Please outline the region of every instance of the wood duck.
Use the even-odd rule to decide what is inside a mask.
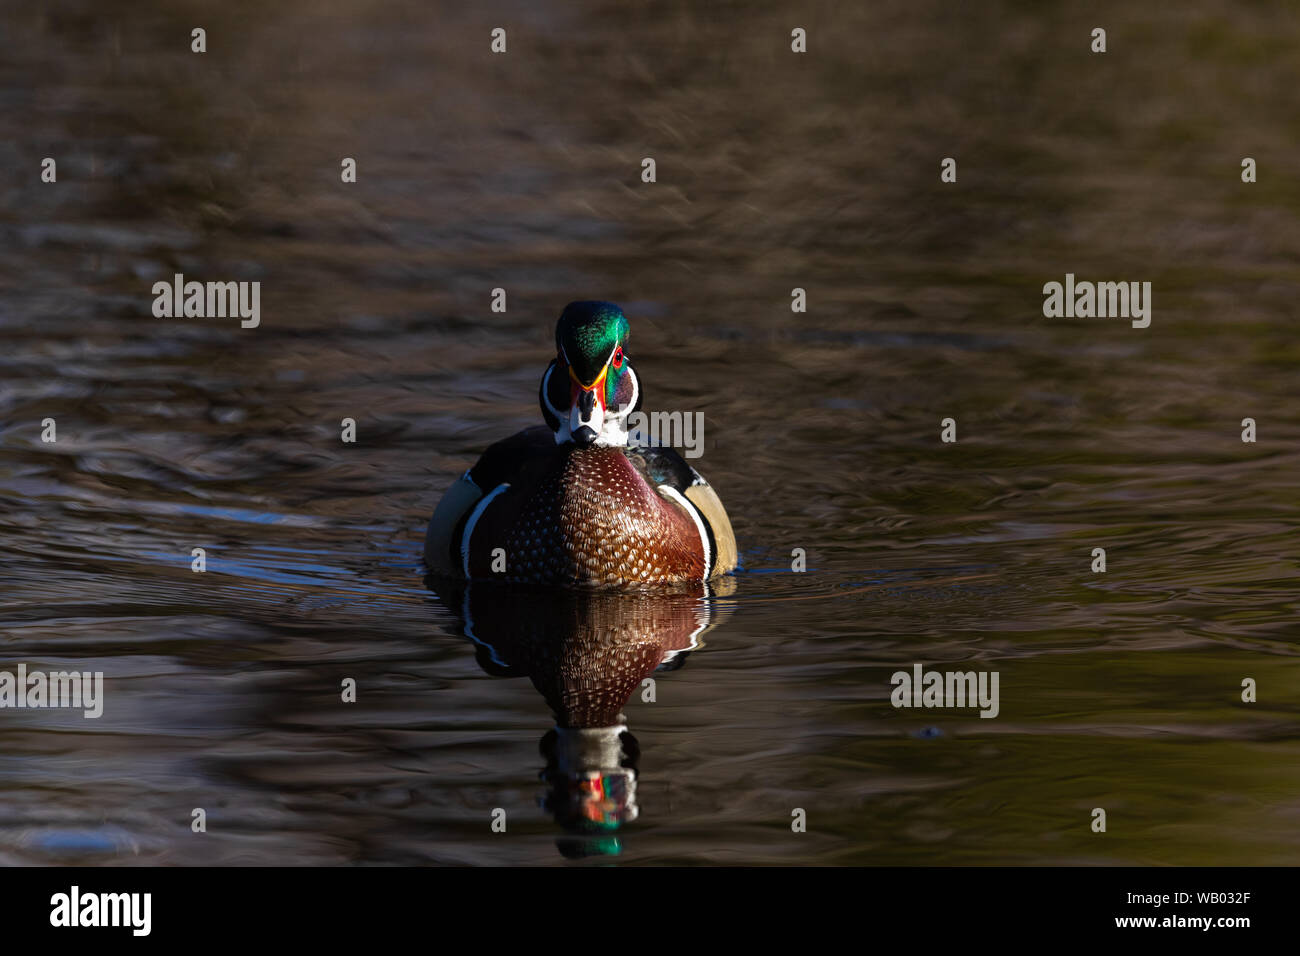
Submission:
[[[712,599],[712,592],[730,590],[731,580],[632,591],[534,586],[491,581],[451,582],[430,578],[439,602],[459,620],[461,633],[475,644],[477,664],[492,677],[527,677],[549,705],[556,723],[541,739],[546,789],[540,802],[566,833],[556,839],[562,855],[576,857],[619,853],[619,830],[640,815],[637,796],[641,747],[630,730],[625,709],[647,677],[679,670],[704,642],[703,637],[728,618],[730,604]]]
[[[425,560],[431,571],[448,576],[546,584],[627,587],[707,580],[732,571],[738,562],[735,540],[725,509],[709,484],[671,448],[629,445],[629,417],[640,409],[644,393],[626,352],[630,324],[619,307],[609,302],[583,301],[566,305],[556,326],[556,355],[542,375],[538,396],[545,425],[528,428],[489,447],[476,464],[447,490],[431,518],[425,542]]]

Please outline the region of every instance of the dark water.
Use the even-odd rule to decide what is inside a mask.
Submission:
[[[560,851],[638,863],[1287,864],[1300,848],[1296,507],[1297,442],[1295,301],[1300,283],[1299,88],[1294,81],[1295,10],[1280,4],[958,4],[904,1],[858,5],[513,3],[435,10],[423,3],[4,4],[0,85],[0,668],[103,670],[108,698],[98,721],[70,711],[0,711],[0,861],[11,863],[563,863]],[[424,526],[442,490],[492,441],[539,420],[535,392],[562,304],[591,296],[624,304],[648,408],[704,412],[706,448],[697,463],[731,511],[744,569],[717,592],[553,598],[429,589],[419,559]],[[912,666],[1000,673],[1001,714],[892,708],[890,674]],[[1083,279],[1152,281],[1153,323],[1043,317],[1041,286],[1070,272]],[[153,318],[151,284],[173,276],[262,282],[262,322]],[[572,838],[555,820],[584,782],[625,825]],[[556,720],[614,727],[557,744]],[[508,54],[488,54],[493,26],[508,27]],[[1090,29],[1108,27],[1108,53],[1088,53]],[[808,30],[809,54],[788,52],[792,27]],[[188,52],[193,26],[208,28],[208,53]],[[358,183],[340,183],[341,158],[357,158]],[[958,158],[958,183],[939,182],[944,156]],[[1241,157],[1258,160],[1259,182],[1240,182]],[[58,183],[39,182],[44,156],[58,159]],[[1242,418],[1257,419],[1259,442],[1240,441]],[[793,287],[807,289],[808,312],[790,312]],[[508,290],[508,312],[489,311],[494,287]],[[339,441],[342,418],[358,422],[357,443]],[[957,420],[958,442],[938,440],[944,417]],[[657,159],[657,183],[639,181],[645,156]],[[208,551],[206,574],[189,569],[194,547]],[[1108,811],[1106,834],[1089,829],[1094,807]],[[42,419],[57,420],[57,443],[41,442]],[[1258,702],[1240,701],[1245,677],[1258,681]]]

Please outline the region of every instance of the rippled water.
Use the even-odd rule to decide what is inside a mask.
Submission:
[[[1297,633],[1295,299],[1300,278],[1300,191],[1292,174],[1300,114],[1286,7],[1195,2],[1163,12],[1121,5],[898,2],[851,10],[818,3],[795,16],[778,4],[499,4],[481,12],[387,3],[174,5],[5,4],[0,75],[0,668],[103,670],[108,698],[99,721],[66,711],[0,711],[0,861],[12,863],[562,863],[566,857],[660,863],[1292,863],[1298,848]],[[566,596],[468,593],[423,579],[422,531],[442,490],[493,440],[539,421],[535,392],[562,304],[591,296],[624,304],[648,408],[704,412],[706,452],[696,463],[729,506],[744,568],[714,593]],[[151,283],[179,271],[189,278],[262,281],[262,324],[152,317]],[[890,674],[913,665],[1000,672],[1001,714],[892,708]],[[1154,283],[1153,323],[1042,317],[1042,284],[1065,275]],[[488,54],[488,30],[508,26],[508,55]],[[1109,53],[1088,54],[1088,31],[1107,25]],[[577,826],[587,804],[623,826]],[[210,52],[189,53],[189,29],[204,23]],[[808,29],[808,55],[788,52],[792,26]],[[943,156],[959,159],[958,184],[938,181]],[[39,183],[42,157],[57,157],[58,184]],[[1259,183],[1240,183],[1241,157],[1258,159]],[[338,182],[342,157],[358,159],[358,183]],[[791,288],[807,289],[808,313],[790,312]],[[489,311],[492,288],[508,289],[508,312]],[[1090,832],[1092,808],[1108,810],[1108,833]],[[657,159],[658,183],[639,181],[644,156]],[[1240,441],[1242,418],[1258,420],[1259,442]],[[939,442],[944,417],[957,420],[958,443]],[[1244,677],[1258,681],[1259,702],[1240,702]],[[192,548],[207,549],[207,573],[190,571]],[[351,417],[360,440],[340,443],[340,420]],[[1089,571],[1095,547],[1107,549],[1107,573]],[[207,810],[208,833],[190,832],[195,807]]]

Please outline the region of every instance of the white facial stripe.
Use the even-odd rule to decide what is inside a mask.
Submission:
[[[558,410],[549,400],[549,388],[550,378],[556,366],[553,362],[549,367],[545,375],[542,387],[542,397],[547,409],[559,423],[555,431],[555,440],[557,444],[563,444],[571,440],[571,433],[569,425],[569,415]]]
[[[627,427],[627,421],[629,416],[636,407],[639,399],[639,381],[634,370],[629,366],[626,373],[630,378],[632,385],[632,394],[629,401],[617,407],[617,411],[607,416],[605,429],[596,444],[620,447],[629,447],[630,437]]]
[[[611,350],[604,364],[604,366],[608,367],[612,361],[613,356],[619,347],[619,344],[616,342],[614,347]]]

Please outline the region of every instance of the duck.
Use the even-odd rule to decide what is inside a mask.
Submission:
[[[709,581],[735,571],[739,558],[729,517],[713,487],[671,447],[650,444],[628,420],[643,407],[644,391],[628,354],[629,322],[620,306],[606,301],[575,301],[563,308],[555,327],[555,355],[541,375],[538,396],[543,422],[488,446],[478,461],[446,490],[429,521],[424,548],[424,561],[432,575],[463,580],[484,579],[538,585],[632,588]]]
[[[637,794],[642,750],[625,712],[634,693],[644,690],[646,678],[660,679],[685,667],[694,653],[705,646],[705,637],[725,624],[734,606],[719,599],[734,581],[727,579],[708,584],[700,582],[673,587],[627,590],[535,587],[486,580],[459,582],[430,581],[436,602],[457,622],[447,630],[472,642],[476,662],[485,674],[497,678],[527,678],[544,699],[555,721],[540,739],[540,752],[547,763],[539,778],[546,784],[538,802],[561,828],[555,843],[564,857],[616,855],[621,852],[620,832],[640,815]]]

